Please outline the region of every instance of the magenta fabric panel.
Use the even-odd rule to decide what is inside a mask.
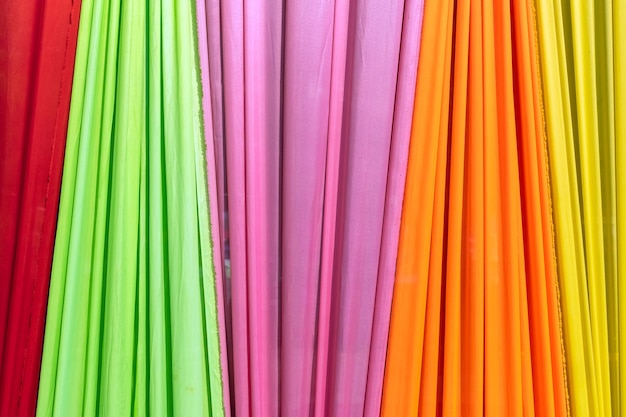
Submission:
[[[244,17],[243,0],[230,0],[222,3],[221,17],[223,52],[224,84],[224,95],[225,145],[228,206],[229,220],[228,231],[230,254],[231,287],[232,295],[231,307],[232,325],[229,329],[232,333],[232,369],[234,400],[233,412],[240,416],[251,416],[249,380],[248,317],[246,234],[246,202],[244,105]]]
[[[350,0],[334,0],[334,11],[330,96],[325,180],[324,211],[322,231],[322,248],[320,270],[320,283],[319,287],[317,345],[313,412],[316,417],[326,416],[327,385],[329,369],[330,347],[331,331],[336,330],[331,321],[331,310],[333,299],[333,281],[335,262],[336,236],[335,236],[338,206],[340,161],[342,144],[343,110],[345,84],[346,56],[348,44],[348,29],[350,5]]]
[[[225,319],[233,415],[337,416],[377,414],[379,409],[407,151],[413,104],[421,19],[422,1],[346,0],[236,0],[224,2],[205,0],[208,41],[202,64],[205,71],[205,109],[210,108],[214,155],[213,166],[219,212],[225,214],[219,228],[224,260]],[[220,202],[220,175],[225,176],[224,199]],[[220,151],[224,156],[225,174],[220,174]],[[218,24],[210,24],[216,11],[221,15]],[[225,118],[222,131],[219,126],[220,114]]]
[[[282,165],[282,242],[281,331],[282,335],[281,354],[281,415],[297,417],[307,415],[312,407],[312,397],[317,309],[322,241],[322,223],[324,216],[325,173],[330,99],[334,3],[327,0],[292,0],[286,8],[284,46]]]
[[[279,240],[279,209],[280,135],[282,36],[282,0],[244,1],[245,146],[246,180],[246,213],[249,341],[251,407],[253,415],[274,416],[279,415]]]
[[[350,27],[343,133],[344,147],[341,197],[339,201],[342,210],[337,221],[339,253],[334,279],[339,300],[332,319],[337,321],[337,330],[330,350],[335,356],[329,377],[328,412],[333,416],[362,415],[364,411],[368,368],[381,245],[395,96],[404,1],[366,0],[352,3]]]
[[[224,80],[225,148],[226,157],[232,304],[232,329],[235,412],[239,415],[279,415],[279,271],[280,131],[282,50],[282,1],[267,1],[230,1],[221,3],[222,44]]]
[[[380,413],[384,371],[388,337],[398,244],[398,240],[406,175],[409,143],[413,111],[424,4],[424,0],[405,0],[397,86],[396,91],[389,170],[388,174],[382,239],[377,284],[372,340],[370,350],[365,412],[363,417],[377,417]]]

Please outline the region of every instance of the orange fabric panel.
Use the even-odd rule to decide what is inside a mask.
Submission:
[[[454,4],[451,0],[436,1],[425,4],[420,62],[425,64],[418,67],[417,82],[402,219],[400,231],[397,268],[391,319],[381,412],[383,416],[418,415],[425,324],[431,237],[433,222],[438,143],[436,139],[440,130],[444,85],[448,80],[444,76],[442,69],[449,53],[445,43],[452,32],[451,19]]]

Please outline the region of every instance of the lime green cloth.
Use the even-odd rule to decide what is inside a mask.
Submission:
[[[195,3],[191,0],[83,0],[56,240],[37,411],[37,416],[126,416],[131,415],[224,416],[214,279],[205,166],[200,83],[195,28]]]

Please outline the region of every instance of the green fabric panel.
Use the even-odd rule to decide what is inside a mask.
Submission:
[[[205,166],[200,83],[195,26],[195,5],[194,1],[85,0],[82,9],[58,225],[52,274],[37,414],[41,416],[118,415],[223,416],[223,403],[215,292]]]

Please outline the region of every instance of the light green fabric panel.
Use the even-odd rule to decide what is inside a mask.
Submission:
[[[200,83],[195,30],[195,3],[190,0],[83,0],[58,223],[37,412],[37,416],[113,416],[223,416],[223,406],[215,292],[206,181]]]

